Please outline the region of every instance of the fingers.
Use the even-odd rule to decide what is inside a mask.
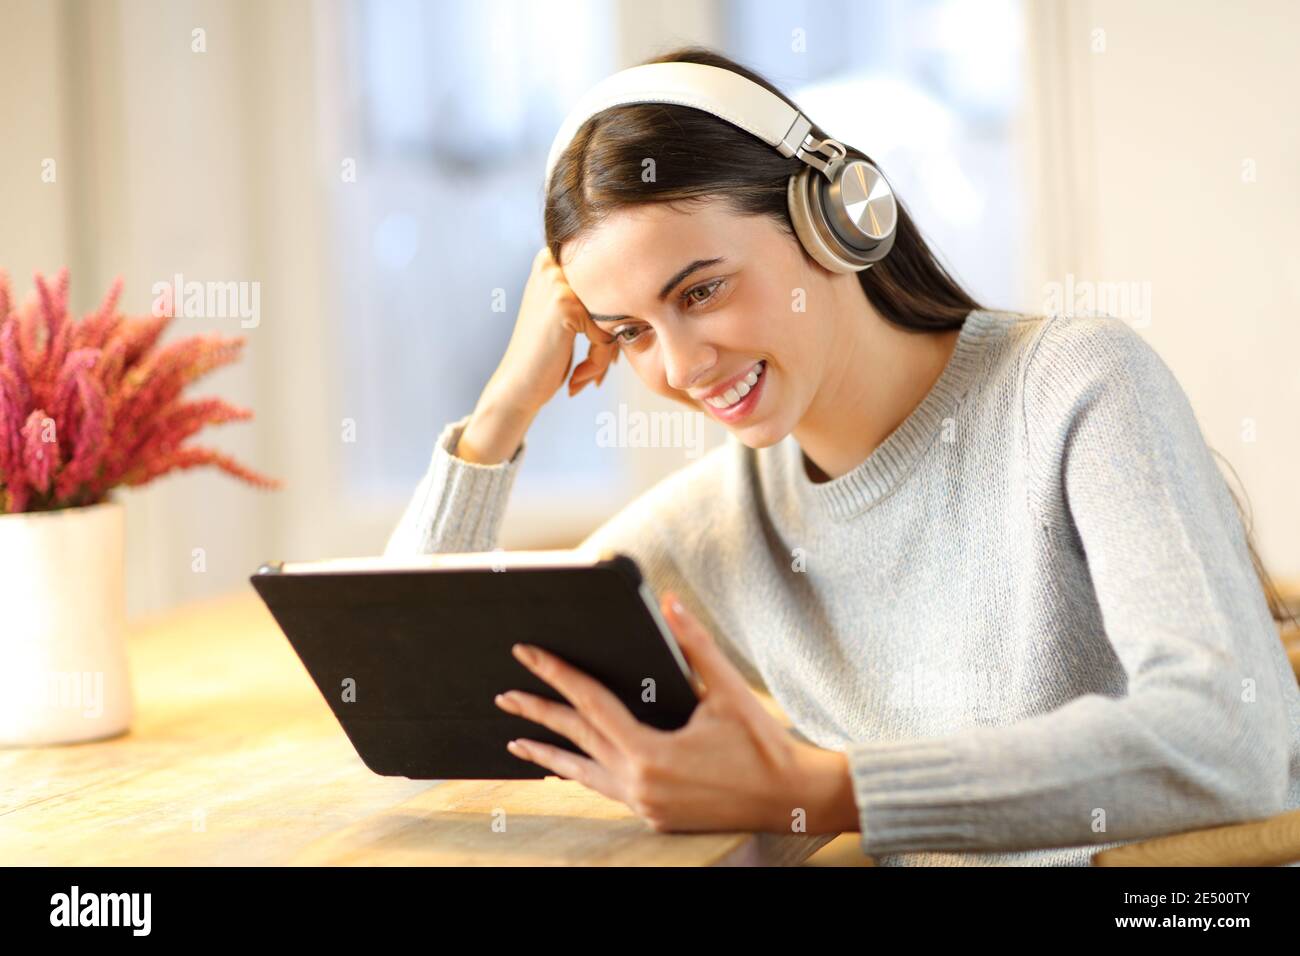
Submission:
[[[597,386],[601,385],[611,366],[618,361],[622,351],[620,343],[616,340],[609,346],[609,355],[608,360],[596,381]]]
[[[620,349],[619,341],[595,323],[586,309],[565,281],[566,299],[563,325],[575,336],[580,333],[589,340],[587,358],[565,376],[569,378],[569,393],[571,397],[581,390],[588,382],[595,380],[598,386],[602,383],[610,365],[617,360]],[[563,277],[563,270],[551,255],[548,247],[542,246],[534,261],[534,267],[555,268]]]
[[[699,675],[710,691],[724,690],[730,693],[741,693],[750,697],[748,684],[721,650],[708,632],[685,607],[674,593],[666,592],[661,599],[661,608],[689,664]]]
[[[585,719],[572,707],[518,690],[499,695],[495,700],[497,706],[503,710],[539,724],[567,738],[602,764],[609,765],[617,758],[617,753],[607,740]]]
[[[598,681],[557,657],[532,645],[515,644],[511,652],[537,676],[555,689],[607,740],[624,753],[639,751],[650,730],[639,723],[613,693]]]
[[[577,394],[588,382],[595,380],[598,386],[602,383],[609,367],[618,355],[618,344],[592,341],[589,346],[587,358],[575,368],[569,381],[569,396]]]
[[[537,764],[566,779],[575,781],[612,799],[618,800],[617,789],[608,772],[597,762],[552,745],[524,738],[508,742],[507,748],[513,755]]]

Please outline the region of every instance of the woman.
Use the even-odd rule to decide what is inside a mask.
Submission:
[[[834,273],[810,258],[790,227],[785,182],[801,165],[748,133],[698,108],[641,104],[612,107],[583,124],[558,159],[545,200],[546,247],[536,256],[509,346],[471,415],[444,428],[428,471],[388,544],[387,554],[492,550],[533,418],[567,378],[570,395],[603,378],[621,353],[648,388],[725,424],[730,440],[638,498],[583,542],[634,556],[706,690],[689,725],[669,734],[641,726],[601,684],[537,649],[517,649],[518,657],[573,706],[511,691],[497,705],[570,738],[589,758],[531,740],[511,742],[511,752],[627,804],[659,830],[861,831],[864,851],[890,864],[1086,864],[1097,850],[1136,838],[1264,816],[1300,805],[1300,697],[1272,619],[1282,612],[1251,571],[1255,553],[1180,386],[1145,341],[1118,320],[1029,317],[983,310],[939,265],[900,206],[893,249],[865,272]],[[695,62],[732,70],[776,92],[761,78],[711,51],[690,47],[651,62]],[[750,686],[768,689],[798,729],[794,737],[761,707]],[[588,358],[569,372],[577,333],[591,340]]]

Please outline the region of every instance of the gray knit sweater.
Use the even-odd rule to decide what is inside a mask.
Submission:
[[[1124,322],[1108,318],[1047,318],[977,311],[967,317],[952,355],[932,389],[900,426],[852,472],[821,484],[811,481],[794,438],[755,452],[733,437],[638,497],[583,542],[632,554],[655,592],[676,590],[753,684],[768,689],[804,739],[848,754],[860,820],[862,848],[882,865],[1086,864],[1097,850],[1154,835],[1261,817],[1300,807],[1300,694],[1251,564],[1240,519],[1185,394],[1158,354]],[[428,470],[387,545],[387,555],[493,550],[527,441],[508,462],[485,467],[452,456],[467,416],[442,430]]]

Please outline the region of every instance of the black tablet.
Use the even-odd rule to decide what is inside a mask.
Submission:
[[[399,559],[376,557],[264,563],[250,579],[364,762],[374,773],[418,779],[519,779],[547,777],[551,771],[510,754],[505,743],[519,736],[582,752],[575,744],[539,724],[501,711],[493,701],[497,693],[516,688],[561,702],[564,698],[515,659],[509,648],[519,641],[547,649],[605,684],[640,722],[668,731],[685,725],[697,701],[692,673],[634,560],[626,555],[575,551],[499,551],[468,554],[431,554]]]

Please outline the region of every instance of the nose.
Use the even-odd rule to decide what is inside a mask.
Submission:
[[[675,390],[685,391],[694,385],[716,363],[717,353],[713,347],[696,339],[691,333],[678,330],[661,333],[660,340],[663,365],[667,384]]]

